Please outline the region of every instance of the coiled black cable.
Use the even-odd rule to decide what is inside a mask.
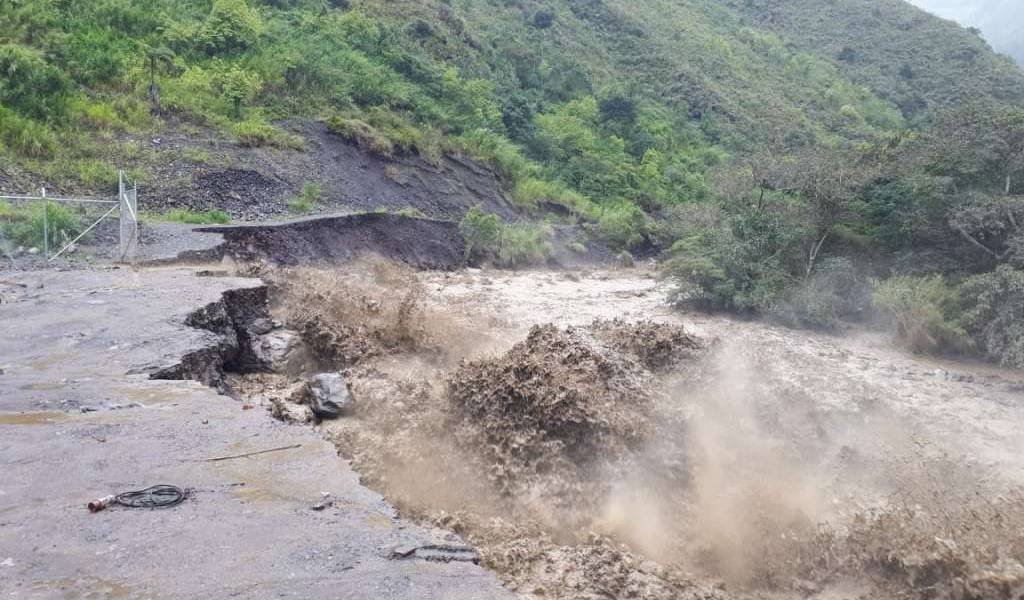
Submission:
[[[152,486],[143,490],[124,492],[115,496],[114,501],[120,505],[132,508],[163,508],[175,506],[183,501],[187,494],[185,490],[172,485],[161,484]]]

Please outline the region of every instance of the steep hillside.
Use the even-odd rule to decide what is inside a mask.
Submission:
[[[775,314],[799,325],[834,326],[838,318],[863,318],[869,278],[900,273],[951,278],[894,291],[895,306],[921,301],[938,329],[929,339],[960,339],[940,346],[1005,355],[992,322],[992,310],[1012,321],[1016,308],[999,309],[1024,264],[1024,71],[995,53],[975,34],[897,0],[6,0],[0,4],[0,189],[108,190],[125,166],[149,191],[149,209],[226,210],[232,218],[261,219],[290,212],[387,209],[460,220],[472,255],[506,265],[540,261],[549,254],[554,229],[540,221],[570,222],[576,248],[596,238],[618,251],[664,253],[681,284],[680,299],[729,310]],[[18,241],[34,228],[18,226],[39,216],[0,206],[0,227]],[[969,277],[999,271],[998,278],[977,282],[966,301],[956,291]],[[977,284],[995,294],[985,309],[969,310],[978,297]],[[224,219],[225,215],[176,215],[187,220]]]
[[[384,154],[416,153],[431,159],[455,151],[500,164],[510,190],[520,184],[519,201],[529,206],[542,196],[587,212],[588,202],[646,207],[706,197],[704,173],[724,158],[784,135],[787,143],[840,145],[849,140],[868,140],[904,125],[904,118],[979,96],[1016,102],[1024,97],[1024,73],[990,51],[977,36],[895,0],[868,5],[862,0],[825,3],[717,0],[524,0],[400,1],[296,0],[256,2],[241,0],[101,0],[82,7],[59,0],[12,0],[0,6],[7,27],[0,34],[3,159],[57,186],[104,186],[114,165],[135,165],[141,180],[152,176],[151,162],[134,147],[97,147],[97,140],[160,132],[169,125],[212,127],[248,146],[302,147],[304,140],[273,125],[284,118],[335,118],[337,132]]]
[[[778,33],[803,50],[830,61],[852,81],[868,87],[877,95],[896,104],[908,115],[916,115],[929,109],[945,108],[982,97],[990,97],[1006,102],[1020,102],[1024,96],[1024,79],[1018,66],[1005,57],[995,54],[979,34],[949,21],[939,19],[900,0],[844,0],[836,2],[820,2],[813,0],[730,0],[731,4],[756,26]]]

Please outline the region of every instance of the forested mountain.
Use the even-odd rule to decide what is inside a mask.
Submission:
[[[985,321],[1015,322],[1024,248],[1021,165],[1024,154],[1024,71],[989,48],[976,34],[894,0],[93,0],[0,0],[0,176],[17,171],[58,186],[97,187],[110,180],[114,165],[130,165],[143,182],[159,160],[141,150],[131,136],[202,127],[246,146],[275,146],[303,153],[305,140],[283,125],[298,120],[322,120],[333,133],[384,159],[413,155],[436,164],[444,155],[462,154],[491,164],[525,217],[541,222],[553,206],[564,205],[586,232],[619,250],[659,253],[681,283],[680,300],[717,308],[765,313],[805,325],[830,326],[838,319],[866,314],[868,279],[899,274],[878,300],[900,322],[918,345],[976,349],[1024,366],[1024,343],[1007,359],[1005,328],[995,331]],[[999,272],[989,307],[963,306],[956,288]],[[494,222],[477,211],[464,229],[490,229]]]

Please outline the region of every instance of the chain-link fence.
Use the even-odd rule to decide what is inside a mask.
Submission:
[[[86,245],[104,255],[122,262],[133,262],[138,241],[137,185],[120,171],[117,197],[66,197],[49,195],[44,188],[38,194],[0,195],[0,254],[13,261],[26,256],[39,256],[48,262],[73,254]]]

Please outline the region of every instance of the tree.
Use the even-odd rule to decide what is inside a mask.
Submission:
[[[791,194],[799,198],[800,220],[804,227],[802,246],[805,258],[803,278],[810,278],[824,246],[837,227],[852,216],[851,207],[864,185],[874,177],[879,167],[885,160],[884,156],[837,149],[816,148],[790,152],[778,144],[767,146],[748,160],[749,164],[742,170],[755,186],[756,212],[770,209],[766,201],[771,193]],[[731,183],[733,193],[745,194],[744,182]]]
[[[245,0],[214,0],[211,12],[200,29],[198,35],[198,43],[211,55],[222,52],[227,53],[245,49],[255,42],[264,28],[259,12],[247,4]]]
[[[162,67],[170,67],[173,63],[174,53],[164,45],[156,48],[147,48],[146,56],[149,63],[150,81],[148,88],[148,96],[155,113],[160,111],[160,91],[156,79],[157,72]]]
[[[0,105],[13,109],[26,116],[43,119],[60,117],[64,112],[66,100],[71,90],[70,82],[63,72],[49,63],[39,51],[17,44],[0,44]]]
[[[1012,254],[1010,242],[1024,233],[1024,199],[1014,194],[1021,187],[1019,183],[1024,167],[1024,108],[991,104],[974,104],[942,114],[931,137],[930,167],[934,171],[951,179],[953,192],[962,198],[960,204],[948,213],[948,224],[968,245],[986,254],[996,262],[1002,262]]]
[[[975,185],[1006,196],[1012,195],[1019,176],[1024,169],[1024,107],[977,103],[945,112],[939,119],[931,138],[933,154],[932,168],[944,174],[954,177],[961,185]]]
[[[972,247],[988,256],[993,262],[1000,263],[1012,258],[1024,258],[1020,253],[1024,231],[1021,226],[1024,222],[1024,198],[1016,197],[993,197],[977,193],[965,194],[961,203],[950,211],[948,217],[948,225]]]
[[[230,69],[224,72],[219,80],[223,97],[232,102],[234,118],[239,119],[241,115],[241,107],[244,102],[248,102],[258,94],[262,86],[262,80],[258,74],[239,67],[238,65],[233,65]]]

